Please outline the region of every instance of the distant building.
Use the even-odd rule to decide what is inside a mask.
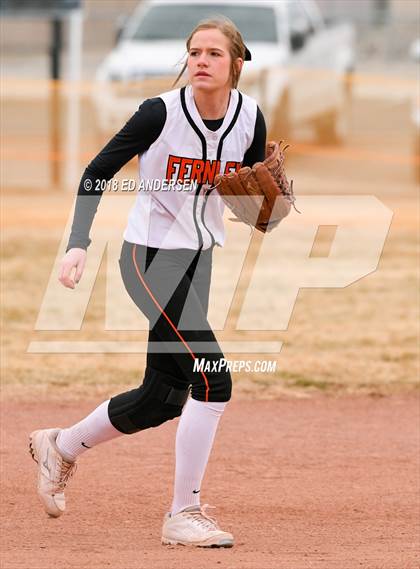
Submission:
[[[363,26],[368,25],[377,25],[386,24],[395,21],[411,21],[419,27],[420,10],[418,0],[318,0],[318,3],[324,15],[331,18],[352,20],[356,24]]]
[[[391,5],[394,0],[318,0],[318,3],[325,17],[335,19],[344,19],[353,21],[353,23],[363,26],[368,25],[385,23],[389,17],[391,12]]]

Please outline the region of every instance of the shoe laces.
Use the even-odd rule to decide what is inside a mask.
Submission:
[[[209,504],[205,504],[199,509],[201,510],[185,512],[186,514],[194,520],[196,524],[208,530],[218,530],[219,528],[216,519],[212,518],[205,510],[208,508],[215,508],[215,506],[210,506]]]
[[[65,488],[68,482],[72,477],[75,473],[77,469],[77,465],[76,462],[68,462],[62,459],[59,466],[59,474],[57,484],[57,489],[62,492]]]

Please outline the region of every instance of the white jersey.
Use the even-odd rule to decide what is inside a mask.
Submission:
[[[221,127],[216,131],[209,130],[202,120],[195,104],[191,85],[158,95],[166,105],[166,121],[160,136],[139,158],[139,188],[135,203],[130,212],[124,238],[128,242],[164,249],[185,248],[189,249],[208,248],[215,244],[222,246],[225,240],[223,217],[224,203],[213,187],[214,175],[240,169],[246,150],[252,145],[257,114],[257,102],[235,89],[231,90],[229,105]]]

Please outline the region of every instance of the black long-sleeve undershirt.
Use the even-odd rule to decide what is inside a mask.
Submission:
[[[102,180],[109,180],[128,162],[135,156],[144,152],[155,142],[160,135],[166,122],[166,106],[161,98],[157,97],[143,101],[139,108],[123,127],[106,145],[87,166],[80,181],[71,233],[66,251],[75,247],[86,249],[90,243],[89,233],[101,198],[104,190]],[[256,162],[265,160],[266,127],[263,115],[258,107],[253,142],[244,155],[243,166],[251,166]],[[213,120],[203,120],[207,128],[214,131],[220,128],[224,118]],[[89,195],[89,199],[84,198]],[[88,192],[87,187],[91,188]]]

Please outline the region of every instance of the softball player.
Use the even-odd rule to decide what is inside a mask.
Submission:
[[[135,204],[130,212],[119,262],[123,281],[129,295],[149,320],[149,346],[143,383],[139,387],[105,401],[89,415],[73,426],[34,431],[30,436],[30,451],[38,466],[38,494],[47,513],[56,518],[65,510],[64,488],[75,471],[77,457],[98,444],[124,434],[131,434],[180,416],[176,437],[176,459],[174,493],[171,509],[165,514],[162,531],[162,543],[192,545],[204,547],[232,547],[233,535],[222,530],[200,502],[201,485],[220,418],[231,395],[231,374],[218,364],[223,354],[207,319],[213,248],[224,244],[223,203],[212,186],[213,176],[264,160],[266,135],[265,122],[256,102],[236,89],[244,60],[252,58],[233,22],[222,20],[205,20],[194,29],[187,41],[187,60],[178,80],[187,68],[189,81],[186,87],[169,91],[144,102],[133,116],[87,167],[80,183],[69,244],[61,265],[59,280],[65,287],[74,288],[82,275],[90,242],[89,233],[101,194],[90,195],[85,188],[97,186],[97,180],[110,180],[124,164],[138,153],[140,185]],[[194,362],[202,358],[213,364],[208,372],[194,370]],[[162,182],[159,191],[149,191],[155,180]]]

